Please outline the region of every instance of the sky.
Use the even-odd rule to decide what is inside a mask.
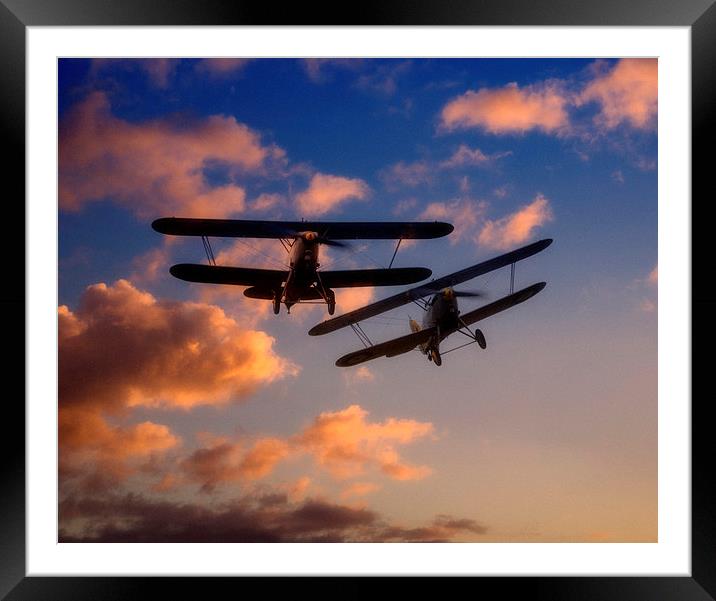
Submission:
[[[59,188],[58,342],[59,540],[97,542],[647,542],[657,541],[657,66],[656,59],[61,59],[58,64]],[[456,227],[447,238],[402,242],[395,267],[429,267],[436,278],[542,238],[555,239],[550,248],[516,265],[515,289],[545,280],[547,287],[531,300],[479,323],[488,344],[444,353],[463,342],[456,335],[442,343],[443,365],[438,369],[417,351],[348,368],[335,367],[335,359],[363,345],[349,328],[315,338],[307,330],[327,317],[325,305],[305,304],[273,316],[270,302],[245,298],[240,287],[186,283],[169,275],[171,264],[206,261],[200,239],[158,235],[150,222],[167,216],[280,220],[448,221]],[[218,265],[281,269],[288,257],[278,240],[211,239]],[[388,267],[396,242],[358,240],[345,249],[321,247],[321,269]],[[411,304],[362,323],[373,344],[406,334],[422,309]],[[459,300],[463,313],[509,293],[509,266],[456,287],[485,294]],[[336,315],[396,293],[404,287],[338,290]]]

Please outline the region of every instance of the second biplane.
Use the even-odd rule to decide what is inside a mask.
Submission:
[[[353,366],[380,357],[394,357],[408,352],[417,347],[438,367],[442,364],[440,342],[452,334],[459,332],[471,339],[468,344],[477,343],[482,349],[486,348],[486,341],[483,333],[478,328],[473,332],[469,326],[479,321],[523,302],[540,292],[547,284],[541,281],[514,293],[514,264],[543,250],[552,243],[552,239],[545,239],[464,269],[318,324],[309,331],[309,335],[322,335],[350,325],[366,347],[341,357],[335,362],[338,367]],[[413,333],[388,341],[373,345],[360,327],[359,322],[411,302],[415,302],[425,310],[422,326],[412,319],[408,322]],[[454,290],[453,286],[508,265],[512,265],[510,295],[464,314],[459,314],[457,297],[481,296],[481,294]]]
[[[170,268],[171,274],[180,279],[193,282],[247,286],[244,295],[250,298],[272,300],[274,313],[278,315],[282,302],[290,313],[292,305],[302,302],[326,302],[330,316],[336,311],[334,288],[349,287],[406,285],[426,279],[433,272],[426,268],[402,268],[319,271],[319,245],[345,247],[344,240],[398,240],[397,250],[402,239],[425,239],[442,237],[453,231],[453,225],[441,222],[305,222],[176,218],[160,218],[151,223],[154,230],[167,235],[200,236],[210,264],[177,264]],[[217,265],[209,240],[209,236],[218,237],[264,238],[279,239],[288,253],[288,263],[285,270],[260,269]]]

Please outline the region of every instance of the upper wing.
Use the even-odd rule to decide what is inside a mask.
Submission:
[[[466,325],[472,324],[525,301],[537,294],[546,286],[546,282],[539,282],[505,297],[460,316],[461,321]]]
[[[387,269],[346,270],[342,271],[323,271],[319,272],[322,283],[329,288],[372,286],[387,286],[411,284],[425,279],[431,275],[432,271],[426,268],[393,268]]]
[[[450,224],[442,222],[313,222],[240,220],[179,218],[172,217],[157,219],[152,224],[153,229],[163,234],[197,236],[270,238],[289,238],[299,232],[308,231],[315,231],[322,237],[329,239],[422,239],[442,237],[453,231],[454,227]]]
[[[170,267],[170,273],[176,277],[183,280],[193,282],[253,286],[258,286],[264,288],[279,288],[289,273],[285,271],[231,267],[196,264],[177,264]]]
[[[322,335],[393,309],[422,297],[438,291],[443,288],[456,285],[489,272],[529,257],[544,249],[552,243],[552,239],[545,239],[507,253],[430,282],[368,305],[350,312],[325,321],[315,326],[309,331],[309,335]]]
[[[392,357],[408,352],[417,346],[429,340],[436,332],[436,328],[432,327],[391,340],[356,351],[343,356],[337,360],[335,364],[340,367],[351,366],[383,356]]]

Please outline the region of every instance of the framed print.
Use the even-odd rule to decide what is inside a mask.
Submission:
[[[12,403],[8,424],[26,423],[26,445],[6,437],[2,592],[10,599],[95,598],[157,594],[160,585],[200,591],[209,576],[476,575],[496,590],[551,598],[708,599],[716,595],[709,435],[703,395],[692,394],[693,353],[691,320],[699,314],[698,336],[711,334],[712,298],[691,285],[709,251],[692,234],[692,196],[705,188],[706,153],[692,150],[712,136],[716,7],[695,0],[677,9],[665,2],[621,8],[567,3],[457,3],[448,10],[396,3],[366,6],[358,25],[336,25],[330,13],[288,12],[277,18],[253,3],[164,5],[9,2],[2,4],[3,128],[13,148],[3,170],[12,187],[9,232],[24,231],[25,265],[8,257],[4,305],[13,329],[25,315],[25,412]],[[20,352],[13,348],[6,373],[20,374]]]

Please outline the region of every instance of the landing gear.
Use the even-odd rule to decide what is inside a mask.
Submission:
[[[486,340],[481,330],[477,329],[475,331],[475,339],[481,349],[485,349],[486,347]]]
[[[442,362],[440,352],[436,349],[430,349],[428,352],[428,359],[433,362],[436,366],[441,366]]]
[[[279,293],[275,293],[273,299],[272,304],[273,302],[273,310],[274,314],[278,315],[280,311],[281,301],[281,297]]]
[[[327,298],[327,308],[329,315],[333,315],[335,312],[336,302],[335,298],[335,294],[331,289],[328,293]]]

